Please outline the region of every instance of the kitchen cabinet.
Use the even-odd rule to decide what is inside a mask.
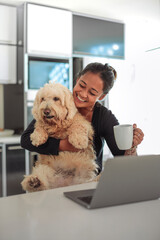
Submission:
[[[0,75],[0,84],[13,84],[17,82],[16,76],[17,62],[16,58],[17,54],[16,46],[2,45],[0,45],[0,70],[1,68]]]
[[[0,43],[7,44],[16,44],[17,40],[17,20],[16,11],[16,7],[1,5],[0,6]]]
[[[1,165],[0,170],[0,177],[2,181],[0,181],[1,185],[0,188],[0,192],[2,197],[20,194],[25,192],[22,189],[21,185],[21,181],[22,181],[26,172],[25,171],[25,165],[26,167],[25,160],[25,150],[21,148],[20,143],[20,135],[14,135],[12,136],[0,137],[0,150],[2,150],[0,153],[0,161]]]
[[[28,4],[27,7],[27,52],[30,53],[48,55],[56,55],[71,56],[72,52],[72,13],[68,11],[44,6],[36,5],[32,4]]]
[[[7,192],[7,196],[23,193],[25,192],[22,190],[21,181],[23,180],[25,172],[25,150],[21,148],[22,147],[18,144],[8,144],[10,145],[6,145],[6,182]]]

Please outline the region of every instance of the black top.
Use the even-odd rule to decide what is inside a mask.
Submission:
[[[99,166],[101,172],[102,168],[102,160],[103,152],[104,140],[105,140],[111,152],[114,156],[120,155],[124,155],[124,151],[119,150],[115,142],[115,140],[113,130],[113,126],[118,125],[118,121],[111,111],[97,102],[95,105],[93,113],[92,121],[92,125],[94,129],[94,146],[96,153],[97,158],[96,161]],[[34,130],[35,119],[29,125],[28,127],[23,133],[21,137],[21,146],[27,150],[36,152],[40,154],[51,155],[58,155],[59,151],[59,145],[60,139],[50,138],[49,137],[46,143],[37,147],[33,146],[30,140],[30,135]]]

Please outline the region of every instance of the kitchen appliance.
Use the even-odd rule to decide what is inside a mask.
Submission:
[[[48,81],[55,82],[53,81],[60,83],[68,88],[70,88],[70,82],[69,77],[70,79],[69,72],[69,60],[67,59],[55,59],[39,57],[29,57],[28,60],[28,89],[31,90],[38,90],[39,88],[44,86],[44,84],[50,82]]]

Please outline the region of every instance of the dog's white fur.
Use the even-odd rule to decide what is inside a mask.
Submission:
[[[52,137],[60,139],[68,138],[68,141],[76,148],[81,151],[75,152],[63,151],[59,152],[59,155],[40,155],[35,167],[33,167],[32,174],[25,177],[21,184],[24,190],[31,192],[70,185],[84,183],[93,180],[96,176],[97,166],[95,162],[95,155],[92,144],[93,136],[93,130],[91,124],[78,112],[73,100],[72,93],[67,88],[60,84],[56,83],[49,83],[39,90],[37,93],[32,111],[34,117],[36,121],[34,131],[31,135],[31,140],[33,145],[38,146],[43,144],[47,141],[48,137]]]

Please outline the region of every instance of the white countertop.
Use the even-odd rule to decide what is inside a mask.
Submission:
[[[8,197],[2,198],[0,200],[0,240],[15,240],[19,239],[28,240],[84,240],[154,240],[160,240],[160,201],[158,200],[137,203],[119,206],[90,210],[89,210],[75,203],[63,195],[63,192],[72,190],[94,188],[96,187],[96,183],[91,183],[87,184],[84,184],[51,190],[44,191],[35,193],[31,193]]]
[[[20,144],[20,141],[21,135],[11,135],[13,136],[0,137],[0,144],[3,143],[7,144],[11,144],[14,143],[12,144],[16,143]]]

